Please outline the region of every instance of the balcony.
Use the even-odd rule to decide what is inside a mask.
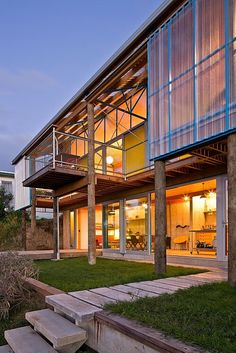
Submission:
[[[27,177],[23,183],[24,186],[30,187],[56,190],[61,187],[78,181],[87,176],[88,168],[87,164],[88,156],[88,140],[87,138],[53,130],[53,132],[44,139],[30,154],[26,159],[26,173]],[[152,167],[149,163],[147,157],[147,141],[143,141],[134,134],[130,134],[125,137],[117,138],[106,144],[95,140],[95,151],[94,155],[95,171],[97,178],[102,178],[102,176],[109,176],[110,184],[114,178],[114,182],[123,182],[129,177],[151,169]]]

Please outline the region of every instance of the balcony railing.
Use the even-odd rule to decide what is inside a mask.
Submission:
[[[53,128],[53,132],[37,146],[26,159],[26,176],[28,178],[39,172],[49,168],[53,170],[60,168],[66,171],[77,171],[88,172],[88,139],[86,138],[62,132],[57,131]],[[126,178],[130,176],[153,168],[153,166],[148,160],[147,154],[148,144],[147,140],[134,144],[125,148],[123,139],[119,139],[106,144],[99,141],[95,141],[95,151],[94,155],[95,171],[97,173],[121,177]]]

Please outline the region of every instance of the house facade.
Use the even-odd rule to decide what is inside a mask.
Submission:
[[[119,257],[134,256],[143,258],[152,256],[156,238],[162,233],[166,245],[168,260],[177,263],[227,266],[228,255],[236,258],[233,221],[234,203],[234,175],[236,171],[236,145],[235,141],[236,115],[236,0],[203,0],[181,1],[169,0],[164,2],[144,24],[77,93],[18,155],[14,160],[18,177],[19,209],[32,204],[37,207],[52,207],[54,211],[55,244],[58,243],[58,213],[63,213],[63,245],[65,249],[83,249],[94,248],[102,249],[104,254]],[[37,197],[36,189],[47,190],[46,196]],[[26,196],[24,190],[31,190],[31,197]],[[161,199],[160,190],[164,191],[165,199]]]
[[[14,207],[14,203],[15,189],[15,178],[14,173],[6,171],[0,171],[0,187],[1,187],[8,193],[12,194],[13,196],[13,198],[11,202],[11,207],[15,208]]]

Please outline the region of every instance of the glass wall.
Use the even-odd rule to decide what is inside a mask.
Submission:
[[[148,201],[147,197],[143,197],[137,199],[127,200],[125,204],[125,208],[126,230],[126,250],[147,250],[148,238]]]
[[[167,253],[170,255],[188,255],[212,256],[216,256],[217,249],[216,234],[216,180],[214,179],[199,183],[191,184],[171,189],[166,191],[167,230],[166,237]],[[155,226],[154,220],[155,214],[155,196],[153,192],[151,199],[151,218],[152,250],[154,250]]]
[[[103,231],[104,237],[104,248],[109,248],[118,250],[120,247],[120,204],[119,202],[115,202],[104,206],[104,219],[103,223],[104,227]]]
[[[236,128],[236,84],[235,80],[236,66],[236,27],[235,23],[236,17],[236,0],[194,0],[188,2],[185,6],[151,36],[148,46],[149,60],[149,134],[150,160],[170,153],[225,132],[232,128]]]

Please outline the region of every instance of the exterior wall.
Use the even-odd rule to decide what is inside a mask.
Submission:
[[[15,185],[16,189],[15,196],[15,209],[17,210],[25,208],[30,206],[31,205],[31,201],[30,188],[27,188],[23,186],[23,182],[26,178],[26,164],[25,158],[22,158],[15,166]]]
[[[148,46],[149,56],[149,137],[150,159],[165,157],[178,151],[229,132],[236,128],[236,56],[235,52],[236,44],[236,0],[194,0],[189,2],[166,23],[151,36]]]

